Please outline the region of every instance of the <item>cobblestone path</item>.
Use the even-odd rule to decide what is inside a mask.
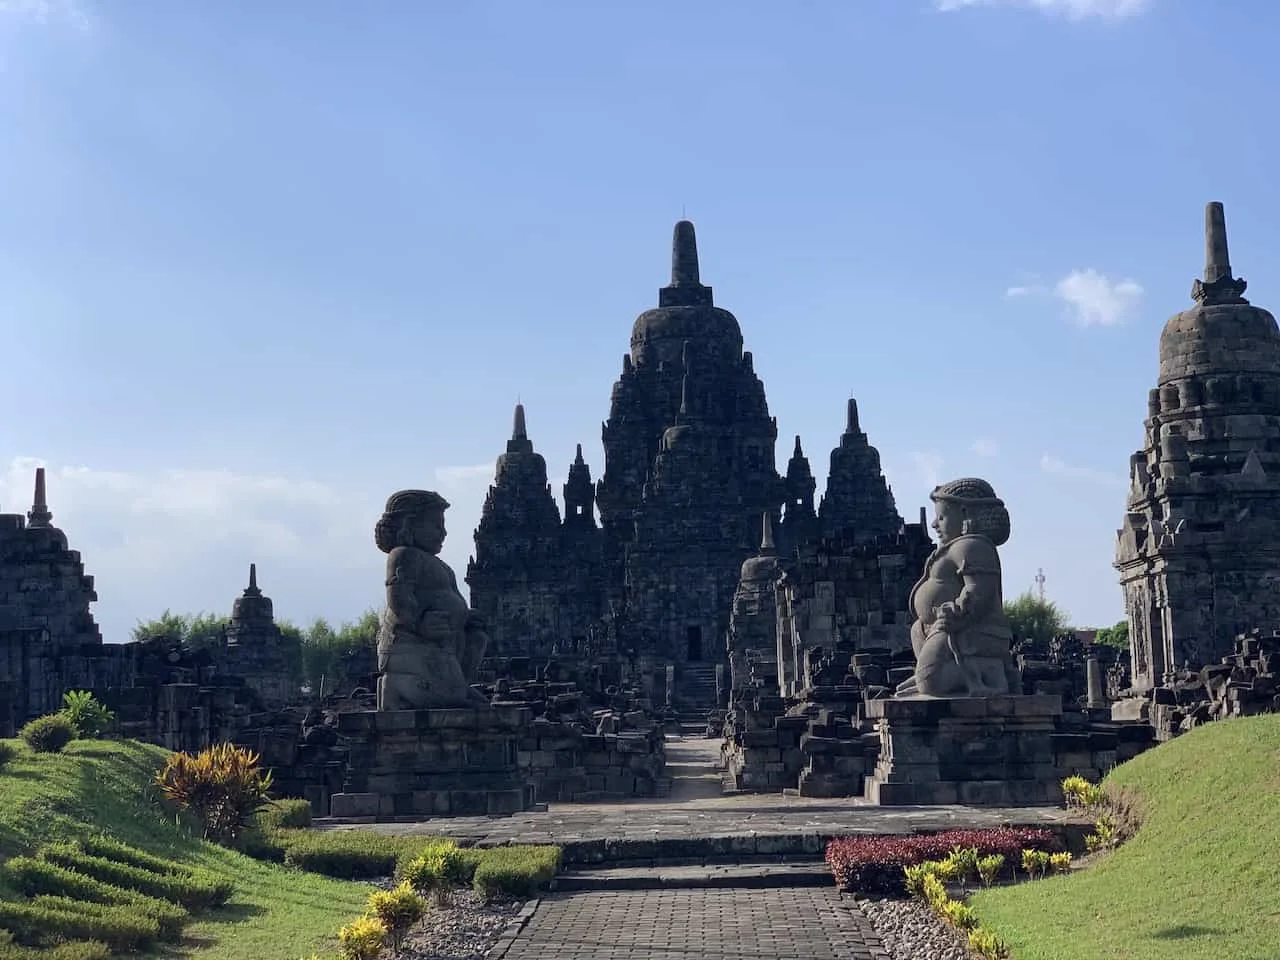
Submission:
[[[887,960],[888,956],[866,919],[832,889],[683,889],[552,894],[543,900],[502,956],[502,960],[755,960]]]

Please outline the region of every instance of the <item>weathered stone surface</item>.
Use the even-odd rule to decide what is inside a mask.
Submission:
[[[531,721],[529,710],[518,707],[429,709],[425,710],[360,711],[341,714],[337,730],[349,746],[350,754],[342,793],[331,797],[333,816],[368,816],[338,811],[371,808],[370,794],[377,797],[377,818],[451,816],[502,815],[529,809],[534,802],[533,789],[519,770],[518,740]]]
[[[879,805],[964,804],[983,806],[1029,805],[1059,803],[1061,795],[1053,738],[1062,707],[1059,697],[1009,695],[965,698],[885,698],[866,703],[867,717],[879,723],[880,758],[866,785],[866,799]]]
[[[1210,203],[1206,211],[1206,264],[1204,278],[1193,285],[1194,306],[1170,318],[1161,335],[1158,385],[1150,392],[1143,447],[1130,458],[1131,488],[1115,551],[1130,627],[1133,688],[1139,692],[1162,684],[1184,665],[1196,669],[1230,655],[1234,637],[1248,630],[1280,623],[1280,331],[1272,314],[1244,300],[1245,281],[1232,276],[1222,204]]]

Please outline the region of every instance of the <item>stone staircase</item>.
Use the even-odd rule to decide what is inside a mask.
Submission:
[[[678,715],[682,733],[701,736],[705,732],[707,713],[716,708],[716,664],[712,662],[692,662],[677,666],[675,681],[675,708]]]

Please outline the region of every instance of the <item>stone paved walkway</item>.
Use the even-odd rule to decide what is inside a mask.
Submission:
[[[832,889],[755,890],[729,889],[679,890],[617,891],[553,895],[541,901],[518,935],[496,957],[507,960],[737,960],[888,960],[889,956],[866,919]]]

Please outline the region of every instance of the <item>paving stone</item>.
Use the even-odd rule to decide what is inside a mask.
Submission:
[[[502,955],[502,960],[690,960],[697,958],[795,960],[888,960],[889,956],[867,919],[833,889],[773,889],[766,895],[746,889],[682,889],[554,894],[541,901],[526,924]]]

